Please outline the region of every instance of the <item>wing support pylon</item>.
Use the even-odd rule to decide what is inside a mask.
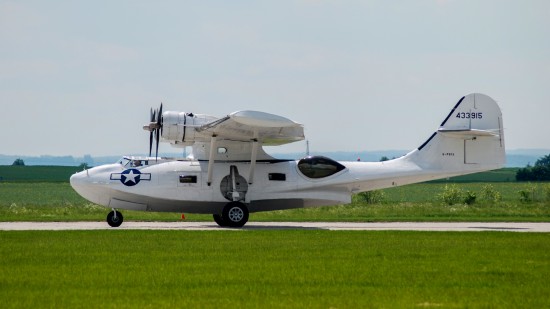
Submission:
[[[250,142],[252,142],[252,146],[251,159],[250,166],[249,175],[248,179],[249,185],[253,185],[255,167],[257,159],[257,155],[259,146],[259,143],[257,139],[254,139]]]
[[[208,172],[207,185],[211,187],[212,181],[213,170],[214,158],[216,149],[217,135],[214,134],[211,138],[210,151],[209,155]]]

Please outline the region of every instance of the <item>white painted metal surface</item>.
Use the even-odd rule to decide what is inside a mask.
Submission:
[[[76,191],[90,201],[111,208],[140,210],[214,214],[229,219],[225,211],[230,202],[238,202],[245,213],[252,212],[350,203],[352,194],[356,193],[501,168],[505,162],[505,151],[502,115],[497,103],[488,96],[480,94],[471,94],[460,99],[439,127],[427,141],[403,157],[383,162],[338,162],[322,157],[310,157],[299,160],[277,160],[266,154],[261,146],[287,143],[303,139],[303,126],[283,117],[260,112],[247,111],[237,112],[218,119],[186,113],[172,112],[162,113],[166,118],[156,118],[144,129],[158,134],[162,131],[162,137],[173,144],[172,135],[161,129],[167,126],[176,126],[176,137],[183,143],[191,143],[193,147],[193,159],[163,159],[159,161],[149,158],[139,160],[129,158],[116,164],[97,167],[76,174],[71,177],[71,184]],[[236,223],[241,226],[247,221]]]

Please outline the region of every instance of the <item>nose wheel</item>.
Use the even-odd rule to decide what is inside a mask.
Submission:
[[[118,227],[122,224],[123,220],[123,217],[121,213],[113,209],[107,216],[106,222],[112,227]]]

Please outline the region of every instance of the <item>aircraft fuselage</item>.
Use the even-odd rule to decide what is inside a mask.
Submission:
[[[228,202],[236,201],[247,204],[250,212],[336,204],[350,202],[350,192],[346,189],[326,190],[313,188],[321,182],[333,179],[349,172],[346,168],[322,179],[309,179],[300,172],[297,166],[299,161],[289,160],[274,160],[266,162],[258,161],[255,166],[254,175],[250,175],[250,162],[214,162],[212,181],[209,185],[207,181],[208,162],[195,160],[175,160],[156,164],[137,166],[130,166],[117,163],[89,169],[71,176],[71,184],[79,194],[93,202],[111,208],[147,211],[203,213],[212,214],[219,213]],[[154,159],[141,161],[154,163]]]

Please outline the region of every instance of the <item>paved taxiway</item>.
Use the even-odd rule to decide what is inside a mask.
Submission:
[[[110,229],[115,230],[236,230],[266,230],[289,229],[320,230],[397,230],[420,231],[502,231],[525,232],[550,232],[550,223],[487,222],[359,222],[248,222],[243,229],[224,229],[212,222],[190,222],[180,221],[178,222],[125,222],[118,228],[110,228],[106,222],[0,222],[0,230],[105,230]]]

